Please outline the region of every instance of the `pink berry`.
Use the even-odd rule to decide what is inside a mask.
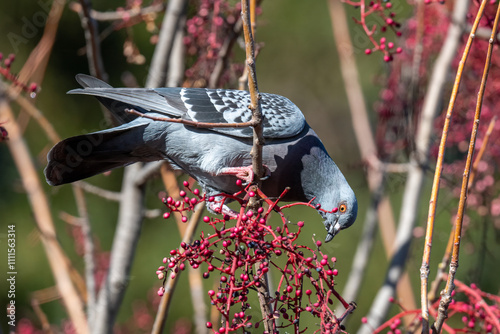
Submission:
[[[372,52],[372,50],[370,49],[365,49],[365,53],[366,55],[370,55]]]
[[[304,222],[302,221],[300,221],[297,223],[298,227],[303,227],[304,226]]]
[[[179,194],[181,198],[182,197],[185,197],[186,196],[186,192],[183,190],[181,190]]]
[[[157,292],[158,296],[163,296],[164,292],[164,288],[162,287],[160,287]]]
[[[255,192],[251,191],[249,192],[248,193],[249,197],[255,197]]]
[[[189,185],[188,181],[183,181],[183,183],[184,187],[188,187]]]
[[[388,44],[388,48],[390,49],[394,47],[394,43],[393,42],[389,42]]]
[[[334,269],[332,274],[334,275],[332,276],[337,276],[338,274],[338,270],[336,269]]]
[[[361,322],[364,324],[366,324],[368,321],[366,317],[362,317]]]
[[[392,25],[394,22],[394,20],[390,18],[388,18],[387,17],[386,22],[388,25]]]
[[[242,186],[242,180],[241,179],[237,179],[236,181],[236,185],[238,186]]]
[[[322,244],[322,243],[319,239],[316,243],[316,244],[319,248]]]
[[[312,293],[313,292],[309,289],[305,291],[306,295],[310,296]]]
[[[207,322],[206,325],[207,328],[212,328],[212,323],[211,322]]]
[[[182,216],[181,221],[184,223],[186,223],[188,220],[189,219],[185,216]]]
[[[402,53],[402,51],[403,51],[401,47],[399,47],[396,49],[396,53],[399,53],[397,54]]]
[[[212,297],[213,296],[215,295],[215,291],[213,290],[209,290],[208,293],[208,295]]]
[[[388,10],[389,9],[393,6],[392,5],[389,1],[388,4],[387,2],[385,6]]]

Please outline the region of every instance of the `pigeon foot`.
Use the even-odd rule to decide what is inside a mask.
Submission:
[[[254,177],[254,174],[252,166],[246,166],[244,167],[228,167],[222,168],[218,174],[219,175],[233,175],[242,180],[246,182],[247,184],[253,181]],[[265,180],[266,179],[271,175],[271,171],[269,169],[266,165],[263,165],[264,169],[265,169],[265,173],[261,180]]]

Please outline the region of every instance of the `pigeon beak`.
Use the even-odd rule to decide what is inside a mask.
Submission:
[[[337,216],[335,221],[331,224],[328,230],[327,235],[325,239],[325,242],[328,242],[332,240],[336,234],[340,231],[341,227],[339,221],[339,216]]]

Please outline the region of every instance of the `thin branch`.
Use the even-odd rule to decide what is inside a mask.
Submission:
[[[0,93],[0,115],[2,119],[9,120],[4,125],[8,132],[10,140],[7,143],[22,180],[25,189],[28,195],[37,225],[40,230],[40,236],[52,271],[64,305],[75,328],[78,333],[88,333],[88,328],[83,307],[83,301],[74,286],[71,277],[71,270],[68,265],[67,260],[61,247],[57,240],[56,233],[49,206],[47,199],[43,190],[36,170],[34,166],[27,146],[22,137],[11,109],[7,103],[4,95]]]
[[[90,16],[97,21],[113,21],[122,20],[125,18],[129,19],[133,19],[139,17],[145,16],[162,12],[165,10],[165,5],[162,1],[145,7],[136,7],[119,11],[102,12],[92,9],[90,11]],[[81,8],[72,8],[76,11],[81,10]]]
[[[246,70],[248,73],[248,85],[251,101],[249,108],[252,112],[253,132],[253,145],[250,154],[252,158],[252,166],[254,174],[254,181],[255,187],[260,187],[260,179],[264,172],[262,157],[262,148],[264,144],[263,129],[263,118],[260,101],[260,94],[258,89],[255,62],[255,45],[252,30],[251,14],[249,11],[249,0],[241,0],[241,18],[243,25],[243,29],[245,42],[246,60]],[[271,307],[269,287],[267,275],[260,280],[261,285],[257,288],[259,301],[265,330],[269,333],[273,332],[275,328],[275,319],[272,317],[273,311]],[[252,197],[248,207],[255,209],[259,204],[255,197]],[[255,10],[255,2],[252,6]]]
[[[198,128],[236,128],[251,127],[257,124],[253,119],[251,121],[238,123],[209,123],[192,121],[184,119],[176,118],[158,117],[145,114],[137,111],[133,109],[125,109],[125,111],[131,114],[135,115],[156,121],[160,121],[174,123],[178,123],[187,125],[192,126]]]
[[[233,28],[226,37],[222,45],[218,54],[218,58],[208,82],[208,88],[217,88],[219,80],[227,66],[231,52],[235,42],[240,35],[243,27],[242,22],[240,17],[237,22],[234,24]]]
[[[455,233],[449,273],[446,286],[438,308],[439,313],[435,325],[435,331],[439,334],[444,321],[447,317],[447,312],[448,306],[451,301],[451,294],[454,288],[454,279],[459,263],[459,254],[462,231],[463,216],[465,211],[467,194],[468,190],[469,178],[479,123],[484,93],[491,63],[491,58],[498,24],[500,16],[500,4],[498,4],[496,14],[490,39],[482,78],[478,94],[474,120],[470,141],[466,163],[464,171],[459,203],[455,225]],[[487,1],[485,0],[481,6],[475,21],[479,22],[482,15],[482,11]],[[473,28],[471,35],[476,32]],[[467,48],[463,53],[468,52]]]
[[[107,75],[104,68],[102,57],[99,33],[98,30],[97,23],[90,13],[92,6],[90,0],[80,0],[80,3],[82,10],[78,12],[80,18],[86,41],[86,51],[90,72],[90,74],[107,82]]]
[[[187,4],[187,0],[172,0],[168,2],[167,9],[162,23],[162,27],[151,63],[151,69],[150,69],[146,85],[147,88],[160,87],[165,83],[165,79],[176,33],[178,31],[181,19],[184,15]]]
[[[141,186],[145,184],[153,175],[159,174],[160,168],[163,163],[163,161],[155,161],[144,165],[144,166],[140,171],[135,177],[135,181],[136,185]]]
[[[443,279],[443,275],[445,271],[445,268],[449,265],[449,261],[451,256],[454,238],[455,225],[453,226],[450,232],[449,238],[445,252],[441,261],[437,268],[436,276],[434,280],[431,284],[430,290],[428,296],[428,300],[432,303],[436,298],[438,294],[439,286]],[[470,174],[468,187],[469,189],[473,186],[474,182],[475,175],[477,171],[479,163],[481,160],[486,148],[490,137],[495,125],[497,117],[495,115],[490,122],[489,126],[484,138],[483,137],[482,145],[476,157]]]
[[[445,119],[439,150],[429,205],[429,209],[424,249],[422,263],[420,271],[421,279],[421,303],[423,327],[423,333],[426,334],[429,332],[428,295],[428,286],[429,266],[434,228],[434,223],[438,197],[441,175],[445,152],[448,131],[452,116],[464,66],[467,59],[474,36],[474,32],[478,25],[487,1],[483,0],[475,21],[473,31],[469,36],[463,55],[460,61]],[[452,22],[459,22],[463,25],[464,21],[455,21],[456,19],[460,20],[460,17],[456,17],[457,9],[457,5],[462,10],[467,10],[468,4],[461,5],[461,2],[455,2],[455,9]],[[429,91],[432,89],[429,86]]]
[[[121,197],[121,193],[119,192],[115,192],[104,189],[96,186],[84,181],[80,181],[75,184],[87,192],[108,200],[113,201],[120,201]]]
[[[173,278],[167,277],[165,282],[164,289],[164,293],[161,299],[159,307],[151,333],[156,334],[162,334],[164,326],[168,313],[171,304],[173,292],[180,276],[181,272],[180,270]],[[182,241],[189,245],[192,241],[203,211],[204,203],[200,201],[196,206],[194,211],[190,219],[182,239]]]

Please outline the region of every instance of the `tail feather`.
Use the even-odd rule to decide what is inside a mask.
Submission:
[[[144,129],[148,124],[142,124],[131,126],[128,125],[120,127],[84,135],[77,136],[66,139],[54,146],[49,152],[47,156],[48,164],[44,171],[47,183],[53,186],[59,185],[76,181],[108,171],[112,169],[125,166],[135,162],[144,161],[152,161],[159,160],[163,158],[159,152],[144,144],[143,135]]]

